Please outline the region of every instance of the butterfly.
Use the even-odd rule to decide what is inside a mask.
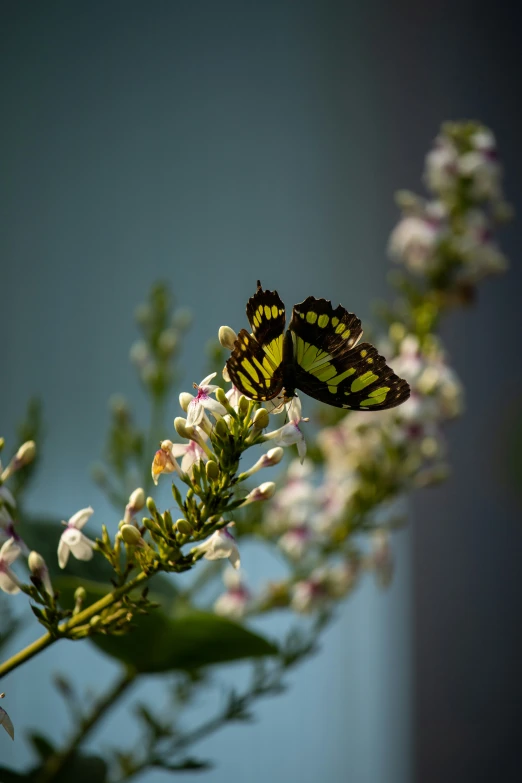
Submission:
[[[359,342],[362,332],[360,319],[340,305],[334,309],[330,301],[310,296],[301,303],[294,306],[289,327],[285,330],[286,322],[285,307],[276,291],[264,290],[258,280],[256,293],[247,301],[246,312],[253,334],[244,329],[240,331],[226,365],[230,380],[247,397],[260,403],[282,397],[284,402],[291,400],[298,389],[317,400],[339,408],[355,410],[381,410],[394,407],[408,399],[410,392],[408,383],[394,374],[373,345]]]

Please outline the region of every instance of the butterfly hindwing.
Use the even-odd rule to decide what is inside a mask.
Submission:
[[[409,386],[406,381],[398,377],[386,363],[384,357],[380,356],[374,346],[368,343],[361,343],[355,347],[344,351],[331,360],[307,369],[298,363],[296,371],[296,387],[315,399],[340,408],[355,410],[381,410],[399,405],[409,397]]]
[[[256,293],[248,300],[246,308],[247,317],[251,326],[253,335],[275,366],[279,366],[282,362],[283,342],[286,318],[284,305],[276,291],[264,290],[258,280]]]
[[[293,334],[295,360],[302,368],[309,371],[314,368],[319,367],[343,354],[357,343],[362,334],[361,322],[354,314],[350,313],[340,305],[334,309],[328,300],[315,298],[310,296],[301,303],[294,306],[291,321],[289,327]]]
[[[275,397],[282,391],[282,362],[274,363],[264,348],[257,339],[243,329],[239,334],[234,346],[234,350],[226,364],[231,381],[245,396],[256,401],[266,401]]]

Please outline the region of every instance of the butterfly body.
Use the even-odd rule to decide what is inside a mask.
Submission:
[[[318,400],[337,407],[355,410],[378,410],[398,406],[410,396],[407,382],[395,375],[373,346],[368,343],[359,343],[362,333],[360,320],[340,305],[334,309],[328,300],[309,297],[300,304],[294,306],[290,323],[287,330],[284,305],[275,291],[263,290],[259,282],[257,291],[248,301],[246,311],[252,330],[252,335],[244,329],[240,331],[230,358],[227,362],[227,369],[232,382],[245,396],[260,402],[282,397],[284,402],[294,397],[298,389]]]

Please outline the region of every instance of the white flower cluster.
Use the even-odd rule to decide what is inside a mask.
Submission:
[[[432,197],[427,201],[408,192],[399,193],[398,200],[404,214],[390,236],[388,249],[392,258],[406,266],[412,273],[431,276],[451,272],[459,282],[472,284],[486,276],[504,271],[508,264],[494,240],[495,224],[509,216],[510,209],[504,200],[501,184],[502,170],[499,163],[495,138],[489,130],[478,126],[460,127],[447,126],[436,139],[434,147],[427,156],[424,179]]]

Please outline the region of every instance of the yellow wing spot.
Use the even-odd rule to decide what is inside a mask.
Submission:
[[[276,305],[273,305],[271,310],[272,314],[273,319],[277,318],[278,314],[278,309]]]
[[[255,390],[250,380],[245,374],[238,370],[238,375],[243,385],[242,392],[244,388],[249,394],[255,395]]]
[[[368,358],[367,360],[367,364],[371,364],[370,365],[374,363],[374,362],[373,358]]]
[[[326,367],[322,367],[318,372],[317,370],[313,373],[320,381],[328,381],[336,375],[337,371],[335,367],[331,364],[327,364]]]
[[[335,327],[338,325],[339,321],[339,319],[335,316],[333,317],[332,318],[332,326]]]
[[[253,323],[256,328],[259,327],[260,323],[259,319],[258,318],[256,314],[253,318]]]
[[[306,319],[308,323],[313,324],[316,322],[318,316],[316,315],[318,314],[313,311],[308,311],[306,315]]]
[[[267,388],[269,388],[271,384],[271,380],[268,378],[266,379],[265,380],[265,384]]]
[[[271,309],[269,306],[265,305],[264,308],[264,312],[265,316],[268,320],[271,319],[271,314],[272,316]]]
[[[369,393],[369,397],[386,397],[387,393],[389,392],[391,387],[380,387],[376,389]]]
[[[302,319],[306,318],[305,317],[305,313],[304,312],[300,312],[299,314]]]
[[[335,331],[336,334],[342,334],[345,330],[346,327],[345,327],[344,323],[339,323],[336,328]]]
[[[370,397],[362,401],[360,405],[363,406],[368,406],[380,404],[385,401],[385,396],[381,397]]]
[[[349,368],[349,369],[345,371],[333,379],[332,382],[338,385],[344,380],[354,374],[355,374],[356,370],[353,368]]]
[[[279,311],[278,311],[280,316],[283,315],[284,311],[283,309],[279,309]]]
[[[367,351],[368,350],[364,349],[360,352],[361,357],[363,357],[363,358],[367,356]]]
[[[260,323],[263,317],[263,307],[264,306],[260,305],[257,310],[257,315]]]
[[[271,372],[266,369],[265,368],[259,361],[256,357],[253,357],[253,361],[262,374],[265,378],[269,378],[271,376]],[[265,357],[263,361],[266,361],[266,357]]]
[[[329,316],[325,314],[323,314],[319,316],[318,321],[318,325],[319,327],[324,328],[328,325],[329,321]]]
[[[259,375],[257,371],[252,364],[248,359],[244,359],[240,362],[245,369],[250,375],[256,383],[259,383]]]
[[[269,377],[273,372],[273,367],[268,357],[266,356],[264,357],[263,358],[263,365],[266,369],[269,374],[269,375],[266,376]]]
[[[343,339],[346,339],[350,337],[351,331],[348,329],[347,329],[342,336]]]
[[[351,392],[358,392],[378,379],[379,376],[369,371],[366,372],[354,380],[351,385]]]
[[[330,393],[334,394],[337,393],[337,388],[336,386],[332,386],[328,385],[328,389]]]

